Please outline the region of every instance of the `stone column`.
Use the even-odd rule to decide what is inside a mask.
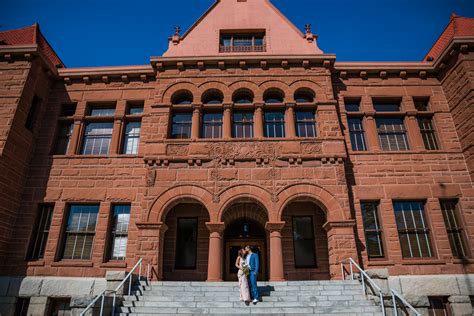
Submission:
[[[330,274],[332,280],[342,280],[342,274],[340,265],[342,261],[346,260],[350,257],[357,261],[357,252],[354,232],[355,220],[343,220],[328,222],[322,226],[327,230],[329,256]]]
[[[409,111],[408,113],[407,111],[406,125],[409,142],[410,145],[412,150],[424,150],[425,148],[421,135],[421,134],[418,122],[416,115],[417,111]]]
[[[67,153],[67,155],[75,155],[79,149],[78,148],[80,142],[81,130],[81,121],[79,120],[75,120],[74,122],[73,129],[70,142]]]
[[[286,137],[291,138],[295,138],[296,136],[295,116],[294,109],[295,104],[293,103],[287,103],[286,108],[286,114],[285,112],[286,117],[285,121],[286,131]]]
[[[257,138],[263,138],[264,136],[264,125],[263,108],[263,104],[255,104],[254,121],[254,137]]]
[[[225,223],[211,223],[209,222],[205,224],[210,233],[209,248],[208,271],[208,275],[207,282],[222,282],[223,280],[222,261],[223,263],[223,240],[222,236],[225,228]]]
[[[201,125],[200,127],[201,116],[201,112],[202,106],[199,104],[195,104],[194,106],[193,104],[192,124],[191,139],[198,139],[200,136],[200,131]]]
[[[367,112],[366,115],[365,122],[363,122],[365,126],[365,133],[368,150],[376,152],[380,151],[380,147],[378,138],[378,134],[375,119],[375,112]]]
[[[282,240],[281,232],[286,222],[267,222],[265,228],[270,234],[270,281],[285,281],[284,272],[283,258],[282,247]]]
[[[223,137],[224,139],[228,139],[232,138],[232,104],[224,104],[223,124]]]

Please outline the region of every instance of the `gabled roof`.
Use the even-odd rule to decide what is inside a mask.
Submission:
[[[35,23],[34,25],[27,27],[6,31],[0,32],[0,46],[6,45],[9,46],[36,45],[38,45],[38,48],[44,55],[52,64],[54,66],[64,67],[65,66],[61,60],[54,51],[41,32],[38,23]]]
[[[219,53],[219,34],[220,30],[228,31],[265,30],[266,40],[266,51],[253,54],[263,55],[267,54],[271,55],[314,54],[324,54],[316,45],[316,38],[311,35],[310,40],[292,23],[268,0],[216,0],[214,4],[192,25],[186,33],[177,40],[174,36],[169,43],[169,49],[164,53],[163,57],[177,57],[229,55],[235,54],[242,55],[242,53]],[[254,53],[243,53],[248,56]]]
[[[453,14],[448,25],[435,43],[427,54],[423,60],[426,61],[430,59],[436,60],[442,53],[444,49],[448,46],[452,39],[456,38],[469,37],[474,37],[474,18],[463,17]]]

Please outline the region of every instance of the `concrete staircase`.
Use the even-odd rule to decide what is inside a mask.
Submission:
[[[222,315],[252,315],[256,314],[289,315],[307,315],[311,314],[330,315],[362,315],[366,316],[381,315],[381,308],[363,295],[360,283],[356,281],[290,281],[286,282],[259,282],[259,290],[263,299],[256,305],[239,302],[239,292],[237,283],[176,282],[153,282],[149,285],[143,282],[135,291],[135,295],[126,296],[121,305],[116,308],[116,315],[174,315],[178,314],[197,315],[205,314]]]

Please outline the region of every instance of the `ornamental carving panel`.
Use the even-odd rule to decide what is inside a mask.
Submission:
[[[317,142],[307,142],[305,143],[301,143],[301,146],[302,154],[320,154],[322,149],[321,147],[321,143]]]
[[[189,148],[188,145],[184,144],[170,144],[168,145],[167,146],[167,155],[172,156],[184,156],[188,155]]]
[[[280,144],[275,143],[251,142],[245,142],[237,143],[227,142],[225,143],[215,143],[209,144],[210,153],[212,158],[217,159],[232,159],[236,160],[259,159],[273,159],[278,157],[279,149]]]

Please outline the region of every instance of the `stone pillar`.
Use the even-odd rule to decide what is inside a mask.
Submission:
[[[338,221],[327,222],[323,227],[326,229],[328,238],[329,262],[331,279],[336,280],[341,280],[342,278],[341,268],[340,266],[341,262],[346,260],[350,257],[357,261],[357,252],[354,232],[355,220],[342,220]]]
[[[209,222],[205,224],[210,233],[209,250],[208,271],[208,275],[207,282],[222,282],[223,280],[222,261],[223,263],[223,239],[222,237],[225,227],[224,223],[211,223]]]
[[[67,153],[67,155],[74,155],[79,151],[78,147],[80,142],[81,130],[81,121],[79,120],[75,120],[74,122],[73,129],[70,142]]]
[[[147,222],[141,223],[139,222],[135,224],[139,228],[138,235],[138,243],[136,251],[136,257],[139,258],[139,257],[143,258],[142,273],[145,276],[147,272],[147,267],[150,263],[150,273],[149,278],[156,280],[163,280],[163,258],[164,240],[165,234],[168,228],[163,222],[151,223]]]
[[[193,105],[192,124],[191,139],[198,139],[200,136],[200,128],[201,114],[201,110],[202,106],[198,104],[194,104],[196,105]]]
[[[30,302],[28,308],[27,314],[30,316],[41,316],[46,315],[49,308],[49,301],[47,296],[33,296],[30,298]]]
[[[365,125],[365,133],[367,144],[368,150],[377,152],[380,151],[380,147],[378,138],[378,134],[375,119],[375,112],[368,112],[367,114],[366,112]]]
[[[116,117],[114,121],[113,128],[112,137],[110,146],[109,150],[109,154],[118,154],[120,149],[120,141],[122,133],[122,122],[123,118],[118,118]]]
[[[264,136],[264,125],[263,108],[263,104],[255,104],[256,108],[255,107],[254,118],[254,137],[257,138],[263,138]]]
[[[407,111],[406,125],[409,142],[410,145],[412,150],[424,150],[425,148],[421,135],[421,134],[418,122],[416,115],[416,111],[409,111],[408,113]]]
[[[223,124],[223,137],[224,139],[228,139],[232,138],[232,105],[230,104],[224,104]]]
[[[291,138],[295,138],[296,136],[295,116],[294,109],[295,104],[293,103],[288,103],[286,106],[286,114],[285,112],[286,118],[285,117],[286,124],[285,122],[286,130],[286,137]]]
[[[265,228],[270,234],[270,281],[276,282],[277,281],[285,281],[284,272],[283,258],[282,247],[282,237],[281,232],[286,222],[267,222]]]

